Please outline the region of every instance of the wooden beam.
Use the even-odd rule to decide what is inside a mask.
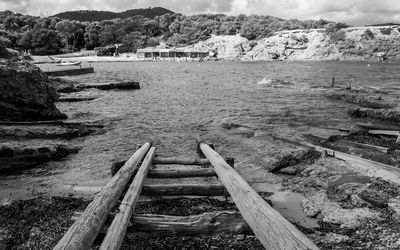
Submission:
[[[358,146],[362,148],[379,151],[383,153],[387,154],[389,150],[389,148],[383,147],[367,144],[360,143],[346,140],[344,140],[342,141],[350,145]]]
[[[400,132],[399,131],[387,130],[370,130],[367,132],[371,134],[382,135],[394,136],[398,137],[400,134]]]
[[[155,147],[151,147],[140,167],[136,175],[119,207],[119,211],[116,215],[111,225],[108,229],[107,233],[100,247],[100,250],[118,250],[120,247],[125,236],[126,230],[128,226],[137,201],[139,198],[143,185],[144,179],[145,179],[154,157],[155,151]]]
[[[89,249],[97,236],[108,215],[111,211],[120,197],[123,191],[134,172],[135,172],[136,168],[151,146],[151,143],[147,142],[138,150],[131,157],[111,180],[106,185],[88,206],[82,215],[70,228],[54,248],[55,250],[66,249],[70,250],[85,249]]]
[[[327,155],[346,161],[351,163],[355,163],[357,164],[348,166],[353,170],[372,177],[379,177],[387,181],[390,181],[395,183],[400,184],[400,168],[377,162],[366,159],[352,155],[344,153],[330,149],[311,144],[309,145],[318,151],[323,152]]]
[[[155,185],[144,185],[142,192],[143,195],[154,196],[179,196],[183,195],[192,196],[224,196],[226,195],[224,186],[219,184],[164,184],[166,185],[159,184]]]
[[[318,247],[293,225],[283,217],[280,213],[275,210],[262,198],[251,187],[238,173],[225,162],[221,156],[204,143],[200,143],[201,150],[214,167],[215,171],[231,196],[242,215],[244,219],[252,229],[254,233],[266,249],[287,250],[310,249],[318,249]]]
[[[127,229],[127,233],[143,233],[151,235],[164,236],[168,236],[177,235],[182,236],[211,235],[221,233],[244,234],[252,235],[253,233],[248,224],[244,221],[239,212],[235,211],[218,211],[214,212],[207,212],[199,215],[183,216],[158,215],[154,214],[137,214],[132,217],[131,224]],[[105,224],[101,232],[106,233],[108,226]],[[109,220],[113,220],[116,214],[110,214]],[[79,216],[79,212],[73,216],[72,220]]]
[[[169,178],[173,178],[177,179],[182,178],[205,177],[211,177],[216,176],[216,174],[212,168],[203,168],[199,169],[171,169],[165,170],[155,169],[151,169],[148,174],[148,178],[156,178],[160,179]]]

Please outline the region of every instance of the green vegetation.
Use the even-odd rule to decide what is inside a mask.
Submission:
[[[344,24],[336,24],[322,19],[317,21],[312,20],[300,21],[296,19],[289,20],[268,16],[250,15],[228,16],[221,14],[203,14],[188,16],[180,14],[170,13],[154,16],[155,14],[168,11],[164,9],[153,8],[144,10],[148,15],[152,12],[153,18],[137,15],[131,16],[134,10],[123,12],[125,18],[117,18],[109,20],[94,21],[90,22],[86,20],[102,19],[109,16],[104,14],[101,18],[97,15],[104,12],[88,11],[68,12],[70,16],[64,13],[51,17],[42,18],[14,13],[10,11],[0,12],[0,43],[21,50],[29,50],[34,54],[42,55],[76,51],[83,48],[92,49],[117,44],[123,44],[118,48],[118,52],[131,52],[143,47],[159,45],[160,41],[172,46],[182,46],[196,43],[209,38],[213,35],[230,35],[239,34],[250,40],[271,36],[274,32],[284,30],[321,28],[330,27],[342,27]],[[94,18],[89,14],[84,21],[62,19],[58,16],[73,17],[78,17],[83,13],[93,13]]]

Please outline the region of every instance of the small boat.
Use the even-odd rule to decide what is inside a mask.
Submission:
[[[76,62],[60,62],[55,65],[59,66],[78,66],[83,62],[78,61]]]

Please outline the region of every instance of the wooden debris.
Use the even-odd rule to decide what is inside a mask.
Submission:
[[[82,215],[69,229],[63,237],[54,248],[55,250],[66,249],[89,249],[97,236],[108,215],[115,205],[136,168],[147,152],[150,149],[151,143],[145,143],[140,149],[136,151],[120,170],[112,178],[88,206]]]
[[[224,186],[220,184],[164,184],[166,185],[160,184],[144,185],[142,193],[143,195],[156,196],[175,196],[179,195],[196,196],[222,196],[226,195]]]
[[[223,160],[223,158],[205,143],[200,143],[199,146],[201,150],[214,167],[215,171],[236,204],[244,219],[249,225],[257,237],[266,249],[283,249],[287,250],[308,249],[318,249],[318,247],[278,212],[271,207],[265,200],[261,198],[239,174]]]
[[[240,213],[236,211],[217,211],[215,212],[208,212],[197,215],[187,216],[177,216],[148,214],[137,214],[132,217],[131,222],[127,229],[127,233],[145,233],[150,235],[165,236],[179,235],[180,236],[210,235],[220,233],[247,234],[254,234],[242,217]],[[106,224],[100,233],[105,233],[108,227]],[[80,213],[76,213],[71,220],[76,220]],[[113,220],[116,214],[110,214],[109,220]]]
[[[130,219],[135,208],[136,203],[139,198],[143,185],[144,180],[147,174],[155,153],[155,147],[152,147],[149,151],[137,173],[126,194],[119,207],[119,211],[116,215],[111,225],[108,229],[107,233],[100,248],[100,250],[112,249],[117,250],[119,249],[125,236],[126,230],[130,221]]]

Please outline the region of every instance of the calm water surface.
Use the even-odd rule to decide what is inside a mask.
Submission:
[[[214,144],[218,152],[226,156],[234,156],[237,170],[258,190],[267,191],[276,188],[277,177],[268,173],[265,169],[274,153],[282,151],[286,144],[273,139],[272,135],[293,140],[302,140],[304,134],[312,133],[320,135],[326,135],[338,133],[334,128],[349,128],[353,123],[346,113],[349,105],[330,101],[321,96],[325,90],[312,87],[329,85],[334,75],[337,83],[345,84],[350,81],[355,88],[371,86],[391,90],[393,99],[399,94],[400,64],[379,64],[332,62],[262,62],[256,63],[234,62],[177,63],[149,62],[134,62],[130,63],[93,63],[96,73],[68,78],[83,83],[129,80],[140,81],[141,91],[90,91],[101,98],[94,101],[77,103],[59,103],[58,107],[69,116],[71,120],[82,121],[101,121],[107,123],[107,133],[100,135],[95,135],[71,142],[82,146],[82,151],[60,162],[48,164],[42,168],[29,171],[18,177],[12,176],[0,179],[14,194],[41,187],[40,193],[77,194],[85,192],[90,194],[109,180],[111,162],[116,159],[123,159],[129,156],[135,151],[136,145],[151,139],[158,149],[158,155],[165,156],[196,157],[196,139],[200,138]],[[226,130],[222,125],[229,122],[241,125],[239,129]]]

